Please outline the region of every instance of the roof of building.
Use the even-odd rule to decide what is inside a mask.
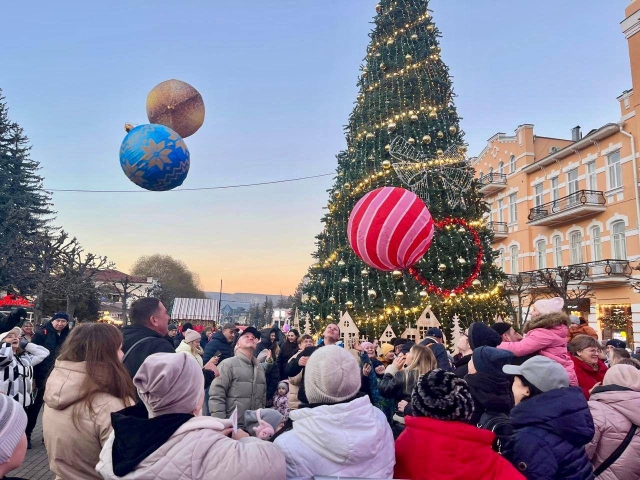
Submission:
[[[172,309],[171,316],[173,320],[191,320],[216,321],[216,302],[212,299],[177,298],[175,298]]]

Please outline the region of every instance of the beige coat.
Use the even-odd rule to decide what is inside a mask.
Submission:
[[[212,479],[235,480],[285,480],[285,456],[275,444],[251,437],[236,441],[219,433],[225,428],[220,419],[199,416],[191,419],[178,428],[168,441],[142,461],[133,471],[123,477],[116,477],[113,471],[112,452],[114,433],[111,434],[100,455],[100,461],[95,468],[105,480],[125,479],[130,480],[208,480]]]
[[[235,357],[224,360],[218,367],[220,374],[211,384],[209,395],[209,407],[211,416],[223,419],[229,418],[237,405],[238,409],[238,424],[242,429],[244,425],[244,414],[246,410],[254,410],[265,407],[266,399],[266,382],[265,369],[270,369],[274,365],[265,363],[261,364],[253,357],[249,359],[238,350]]]
[[[176,352],[184,352],[190,355],[194,358],[195,358],[201,368],[203,368],[203,360],[200,352],[194,355],[192,351],[191,346],[188,344],[183,340],[176,349]],[[202,349],[198,347],[199,352],[203,351],[202,350]]]
[[[78,403],[79,389],[86,375],[86,362],[55,361],[55,366],[48,379],[44,396],[43,433],[51,471],[56,474],[56,479],[73,480],[101,479],[95,470],[100,452],[112,429],[111,425],[110,414],[125,408],[124,402],[108,394],[100,394],[94,397],[93,407],[96,417],[89,416],[89,410],[84,403]],[[80,408],[79,430],[73,425],[72,414],[76,408]]]
[[[301,384],[303,376],[303,372],[300,372],[299,374],[293,377],[289,377],[289,387],[288,398],[289,406],[290,410],[294,410],[299,408],[301,402],[299,400],[298,396],[299,388]],[[303,351],[299,351],[290,358],[289,362],[296,361],[302,352]]]

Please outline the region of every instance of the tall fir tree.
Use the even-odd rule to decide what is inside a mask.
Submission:
[[[465,159],[464,135],[460,129],[448,67],[441,61],[440,34],[428,9],[428,0],[381,0],[376,9],[375,23],[358,83],[359,93],[346,130],[347,149],[338,154],[337,176],[331,190],[327,213],[322,219],[325,228],[317,237],[316,263],[310,267],[300,307],[301,314],[310,313],[318,330],[324,324],[339,318],[340,312],[348,309],[363,333],[378,337],[389,323],[400,333],[407,324],[414,324],[426,306],[430,306],[447,330],[451,329],[451,318],[457,313],[463,325],[479,320],[491,321],[496,314],[506,314],[510,308],[502,291],[503,273],[493,264],[494,254],[491,248],[492,232],[483,224],[482,217],[488,209],[482,199],[473,169]],[[364,194],[382,186],[395,186],[413,190],[427,205],[438,225],[432,246],[425,256],[416,266],[419,275],[430,282],[430,289],[407,272],[382,272],[367,267],[353,252],[347,238],[347,223],[353,207]],[[480,274],[472,284],[472,273],[481,253]],[[466,282],[470,284],[466,289],[454,291]],[[475,242],[472,230],[479,234]]]
[[[43,190],[42,178],[38,173],[40,169],[39,163],[30,158],[30,150],[29,141],[18,124],[10,120],[7,104],[0,88],[0,289],[10,289],[23,293],[30,293],[35,286],[37,275],[36,268],[42,235],[47,233],[53,214],[50,195]]]

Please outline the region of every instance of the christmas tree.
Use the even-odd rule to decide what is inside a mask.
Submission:
[[[337,176],[331,190],[327,214],[323,217],[324,229],[317,237],[316,263],[310,267],[300,310],[311,314],[318,328],[329,321],[335,321],[340,310],[348,309],[361,330],[369,336],[379,336],[388,323],[399,333],[409,324],[413,324],[428,305],[448,330],[454,313],[466,324],[478,320],[490,320],[498,313],[506,314],[509,308],[502,290],[503,273],[493,264],[494,254],[491,248],[492,234],[483,223],[482,216],[488,209],[482,199],[473,169],[465,158],[464,134],[460,129],[448,67],[441,61],[440,34],[428,9],[428,0],[382,0],[376,7],[375,23],[358,83],[359,93],[346,130],[347,149],[338,154]],[[422,260],[410,271],[381,272],[368,267],[353,253],[347,238],[347,225],[352,208],[364,194],[382,186],[396,186],[411,190],[423,199],[437,224],[433,244]]]

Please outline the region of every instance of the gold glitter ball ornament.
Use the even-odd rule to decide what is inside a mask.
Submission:
[[[392,277],[396,280],[398,280],[402,278],[403,277],[403,273],[399,270],[394,270],[392,273]]]
[[[472,284],[474,288],[480,288],[482,285],[481,281],[479,279],[475,279],[472,283]]]
[[[203,125],[205,116],[205,107],[201,94],[193,87],[187,83],[176,79],[171,79],[158,84],[149,92],[146,102],[146,110],[150,124],[160,124],[170,128],[183,138],[191,136]]]
[[[368,297],[373,300],[374,299],[377,297],[377,292],[373,289],[369,289],[367,293],[368,293]]]
[[[354,304],[353,302],[349,300],[345,304],[347,308],[352,308]]]
[[[450,126],[449,129],[450,134],[452,134],[453,135],[457,133],[457,128],[454,126]]]
[[[444,133],[442,131],[438,131],[437,133],[437,137],[440,139],[442,139],[444,137]]]
[[[392,166],[390,161],[388,160],[384,160],[382,163],[382,168],[385,170],[389,170],[391,167]]]
[[[441,263],[440,265],[439,263],[438,270],[441,272],[445,271],[447,268],[447,266],[445,264]]]
[[[425,135],[424,137],[423,135],[422,142],[424,144],[430,144],[432,140],[431,136],[429,135]]]

